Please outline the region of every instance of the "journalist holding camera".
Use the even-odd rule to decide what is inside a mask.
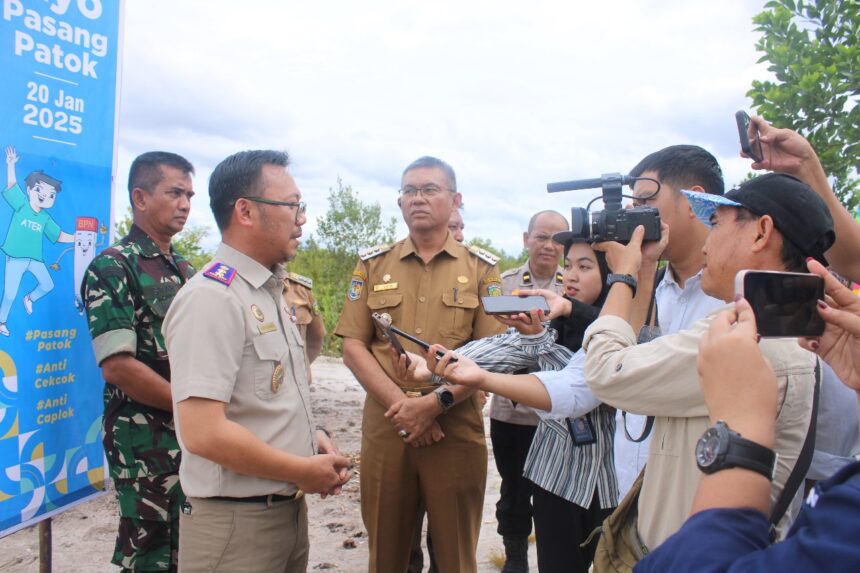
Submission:
[[[613,285],[601,316],[587,331],[583,345],[586,349],[585,379],[598,398],[618,408],[655,416],[652,444],[635,512],[622,525],[621,530],[626,537],[637,533],[641,543],[632,543],[635,557],[641,558],[645,548],[655,548],[680,527],[691,509],[699,474],[693,453],[698,439],[709,426],[707,406],[698,384],[696,365],[699,342],[713,320],[714,312],[686,330],[637,346],[635,335],[629,323],[636,293],[634,276],[653,276],[654,268],[641,268],[642,255],[638,245],[643,233],[638,229],[629,245],[604,243],[611,269],[629,278]],[[807,185],[787,174],[772,173],[750,180],[724,196],[696,194],[699,215],[705,215],[712,226],[703,249],[705,260],[701,286],[706,293],[728,302],[734,299],[734,277],[741,269],[804,271],[807,256],[826,263],[824,254],[834,241],[833,221],[825,204]],[[775,450],[780,453],[770,491],[771,503],[775,503],[795,466],[810,425],[815,377],[815,359],[789,339],[764,339],[760,347],[773,366],[778,383],[779,414],[775,418]]]

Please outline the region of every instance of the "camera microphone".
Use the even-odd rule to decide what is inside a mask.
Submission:
[[[636,179],[629,176],[618,173],[603,174],[600,178],[595,178],[566,181],[551,183],[547,183],[547,191],[551,193],[575,190],[580,190],[603,187],[607,183],[612,184],[616,184],[621,186],[634,184]]]

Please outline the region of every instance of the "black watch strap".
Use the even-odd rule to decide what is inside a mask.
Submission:
[[[770,480],[773,480],[776,458],[776,453],[771,449],[744,438],[739,434],[730,430],[730,443],[725,460],[725,467],[739,467],[757,472]]]
[[[634,298],[637,291],[637,282],[636,278],[629,274],[622,274],[610,273],[607,275],[606,282],[607,286],[611,287],[615,283],[620,282],[627,285],[631,288]]]

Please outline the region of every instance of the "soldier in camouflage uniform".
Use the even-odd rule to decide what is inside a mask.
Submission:
[[[193,166],[181,156],[164,152],[150,152],[140,156],[133,162],[129,177],[129,190],[134,222],[127,236],[95,258],[87,270],[81,289],[95,354],[105,380],[104,446],[119,504],[120,520],[113,562],[125,571],[176,571],[178,559],[179,510],[184,498],[179,481],[180,451],[173,420],[168,357],[161,329],[163,319],[177,291],[193,275],[193,269],[171,246],[171,238],[183,228],[191,206]]]

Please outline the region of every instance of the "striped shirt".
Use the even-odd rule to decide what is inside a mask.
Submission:
[[[617,506],[618,492],[613,456],[614,417],[604,408],[591,406],[591,411],[579,413],[587,416],[597,435],[595,444],[576,446],[567,425],[567,421],[542,416],[525,463],[524,476],[540,487],[584,508],[589,508],[596,490],[601,508],[606,509]],[[548,328],[540,335],[524,336],[511,327],[506,333],[473,341],[458,349],[457,353],[471,358],[483,369],[493,372],[509,372],[535,366],[544,371],[566,370],[565,375],[582,376],[582,352],[575,354],[570,350],[554,343],[555,332]],[[577,375],[576,363],[580,365]]]

